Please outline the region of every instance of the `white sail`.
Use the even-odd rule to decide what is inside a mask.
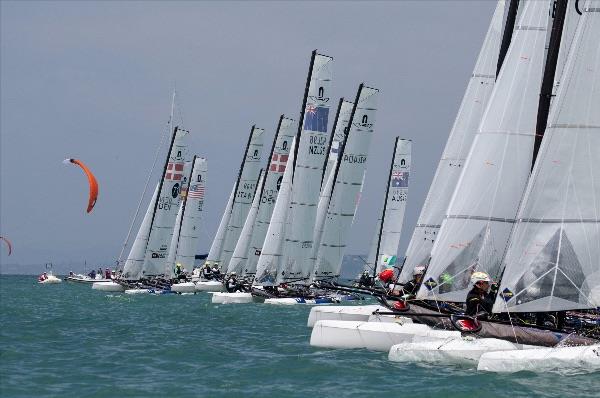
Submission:
[[[336,277],[340,275],[342,261],[346,246],[346,241],[350,231],[362,189],[363,179],[366,168],[367,157],[374,128],[377,105],[378,90],[361,84],[359,88],[350,123],[345,143],[342,147],[339,163],[337,169],[326,220],[314,268],[313,280]]]
[[[494,312],[541,312],[600,307],[600,193],[600,174],[595,166],[600,155],[600,0],[588,1],[580,3],[582,14],[568,57],[559,89],[553,105],[538,157],[523,200],[504,261],[505,269],[499,294],[494,307]]]
[[[275,286],[279,271],[284,273],[282,253],[288,214],[292,189],[292,182],[293,168],[289,166],[294,164],[295,150],[295,137],[290,148],[290,154],[288,160],[288,165],[285,170],[276,200],[272,215],[259,259],[257,264],[255,284],[266,286]]]
[[[505,4],[502,0],[498,3],[470,79],[456,118],[416,225],[406,253],[406,260],[399,278],[400,282],[405,283],[411,278],[414,267],[420,265],[427,265],[431,256],[431,250],[436,239],[442,221],[464,165],[467,156],[493,88],[502,33],[502,23]]]
[[[228,224],[231,216],[231,210],[237,184],[237,180],[233,186],[226,205],[216,233],[212,243],[207,257],[206,264],[211,266],[217,264],[221,264],[221,259],[223,243],[227,229]]]
[[[318,251],[320,244],[325,223],[327,217],[327,213],[334,184],[335,178],[335,172],[337,168],[337,159],[333,164],[326,179],[325,185],[322,187],[317,208],[315,227],[313,233],[313,240],[314,244],[313,253],[311,257],[312,261],[316,262]]]
[[[291,144],[295,136],[297,129],[297,125],[295,121],[282,115],[280,119],[276,135],[274,140],[268,167],[260,195],[260,203],[247,256],[247,263],[244,268],[246,276],[255,274],[257,265],[262,249],[280,188],[284,173],[289,163],[289,157],[291,148]]]
[[[142,269],[140,276],[155,276],[164,274],[166,260],[177,213],[179,208],[181,183],[184,177],[183,171],[187,155],[187,145],[185,141],[188,131],[176,128],[163,174],[162,181],[154,214]]]
[[[232,256],[227,268],[227,273],[232,273],[234,272],[239,275],[243,275],[245,271],[245,267],[248,259],[248,252],[253,233],[254,226],[259,209],[261,194],[260,190],[262,189],[264,178],[265,177],[263,171],[261,170],[252,202],[251,207],[248,213]]]
[[[168,271],[172,272],[176,264],[180,264],[185,270],[190,271],[193,269],[198,246],[200,226],[202,219],[207,173],[207,161],[203,158],[195,157],[189,180],[189,186],[180,210],[182,213],[182,219],[179,225],[179,229],[173,235],[174,239],[177,235],[175,246],[173,246],[173,239],[171,248],[169,252]]]
[[[295,227],[287,230],[284,245],[284,258],[285,266],[289,271],[285,273],[280,273],[278,282],[309,279],[312,266],[310,259],[313,249],[313,234],[316,214],[316,210],[327,152],[329,137],[327,133],[330,107],[332,102],[330,97],[333,63],[333,58],[313,52],[304,104],[301,114],[303,123],[300,133],[293,174],[293,185],[299,189],[293,189],[290,204],[289,222]]]
[[[159,184],[157,184],[143,219],[124,265],[122,277],[129,280],[138,279],[139,275],[141,271],[145,256],[145,252],[152,222],[152,219],[158,196]]]
[[[232,256],[243,226],[249,212],[254,195],[259,174],[263,148],[264,129],[253,126],[250,135],[239,174],[230,217],[222,247],[221,262],[218,266],[223,273],[226,269]]]
[[[463,302],[470,287],[470,275],[476,271],[484,271],[496,278],[499,274],[501,262],[530,173],[535,135],[536,118],[544,64],[544,49],[547,30],[546,21],[551,1],[526,1],[501,71],[499,75],[479,130],[476,136],[432,251],[431,262],[417,297]]]
[[[568,2],[561,38],[554,82],[553,94],[556,95],[560,82],[562,76],[564,72],[567,57],[568,57],[573,47],[573,42],[576,30],[581,18],[581,17],[578,11],[579,5],[576,6],[576,2]]]
[[[353,103],[345,100],[341,98],[334,123],[332,134],[332,138],[330,143],[329,154],[327,158],[322,180],[321,187],[322,188],[331,172],[331,170],[335,168],[335,163],[338,159],[341,147],[345,141],[346,131],[353,108]],[[318,244],[315,244],[315,249],[318,249]]]
[[[411,160],[411,153],[412,145],[411,141],[397,138],[388,183],[388,191],[384,210],[383,225],[380,231],[376,232],[380,236],[378,248],[376,254],[377,268],[376,273],[380,272],[382,269],[396,264],[396,258],[401,235],[407,199]]]
[[[185,206],[185,199],[184,197],[180,204],[176,218],[175,222],[174,231],[171,237],[171,241],[169,247],[167,258],[165,264],[165,268],[164,272],[165,278],[169,279],[173,278],[174,273],[174,269],[176,259],[177,251],[177,247],[179,239],[179,234],[183,217]]]

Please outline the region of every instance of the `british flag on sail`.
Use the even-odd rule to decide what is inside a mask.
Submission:
[[[204,197],[204,186],[201,184],[194,184],[196,185],[191,185],[188,190],[188,199],[203,199]]]
[[[409,176],[409,172],[393,171],[392,176],[392,187],[395,188],[407,188],[408,186]]]
[[[272,162],[271,160],[269,171],[283,173],[285,170],[288,158],[288,154],[283,154],[279,155],[274,153],[272,157]]]
[[[183,177],[183,175],[184,163],[177,163],[169,162],[167,166],[166,174],[164,179],[169,180],[180,181]]]
[[[304,130],[307,130],[326,133],[327,132],[329,108],[317,106],[308,103],[305,113],[304,125],[303,126]]]

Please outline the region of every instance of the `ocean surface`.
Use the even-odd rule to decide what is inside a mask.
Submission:
[[[387,354],[362,350],[330,350],[313,348],[309,346],[310,331],[306,324],[310,306],[234,305],[211,305],[209,294],[149,296],[130,296],[93,291],[89,286],[65,283],[58,285],[37,285],[35,276],[0,276],[0,397],[11,397],[268,397],[600,397],[600,374],[565,376],[524,372],[510,375],[479,373],[474,369],[457,367],[419,366],[387,362]]]

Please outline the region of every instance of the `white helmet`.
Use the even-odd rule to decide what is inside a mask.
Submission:
[[[484,272],[474,272],[471,276],[471,282],[473,285],[479,282],[490,282],[491,280],[488,274]]]
[[[416,266],[413,271],[413,276],[423,275],[425,273],[426,269],[424,266]]]

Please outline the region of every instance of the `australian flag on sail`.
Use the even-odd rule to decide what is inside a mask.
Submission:
[[[408,186],[409,176],[409,172],[392,171],[392,187],[397,188],[407,188]]]
[[[317,106],[310,104],[306,107],[303,129],[307,130],[319,132],[327,132],[329,108]]]

